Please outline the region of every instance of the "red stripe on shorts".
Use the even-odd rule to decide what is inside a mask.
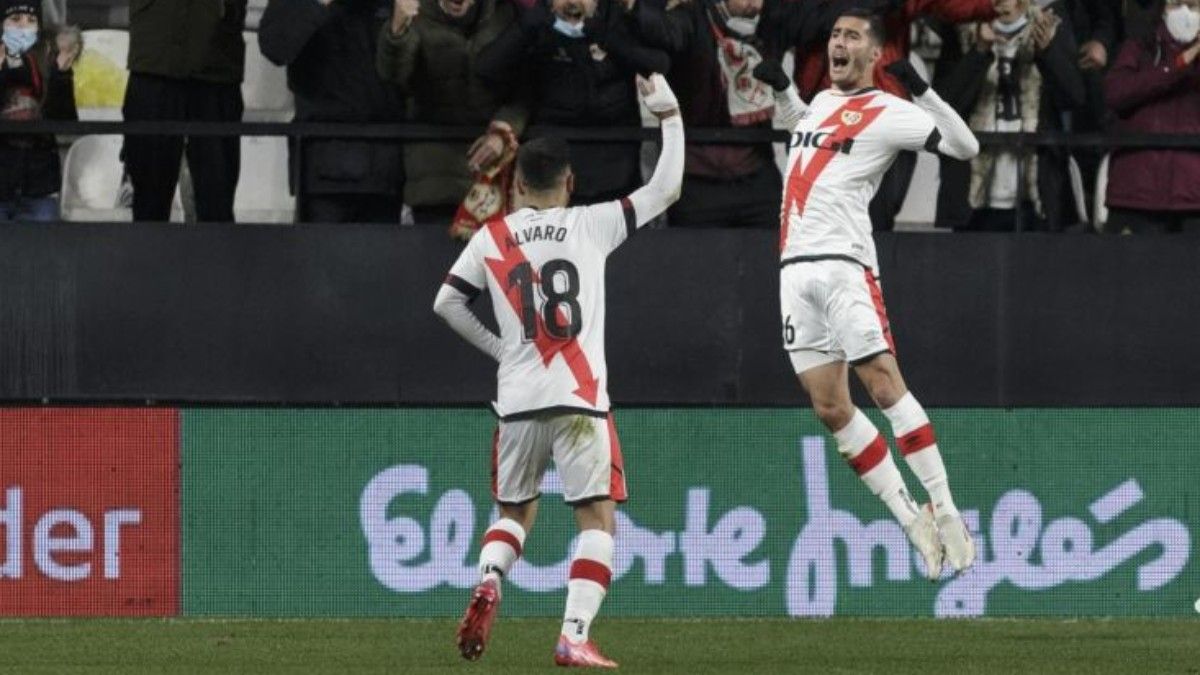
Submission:
[[[896,350],[881,290],[872,272],[868,269],[864,269],[865,278],[876,313],[881,325],[882,332],[887,343],[890,351],[894,354]]]
[[[569,579],[583,579],[592,581],[599,584],[606,589],[609,587],[611,576],[611,571],[609,567],[598,561],[587,559],[577,559],[572,562],[569,575]]]
[[[902,454],[906,456],[922,450],[935,444],[936,440],[931,423],[925,425],[909,433],[897,438],[897,444]]]
[[[493,498],[498,500],[498,455],[500,429],[498,425],[494,432],[491,456],[491,487]]]
[[[516,553],[517,557],[521,557],[522,547],[516,536],[506,530],[496,529],[490,529],[485,534],[482,541],[483,545],[494,542],[500,542],[509,545]]]
[[[607,417],[607,426],[610,443],[610,463],[611,461],[609,495],[612,500],[618,502],[623,502],[627,500],[627,490],[623,468],[623,458],[619,440],[612,415],[610,412]]]
[[[847,460],[856,473],[861,476],[873,469],[883,461],[887,455],[888,451],[887,443],[882,435],[877,435],[875,439],[861,452]]]

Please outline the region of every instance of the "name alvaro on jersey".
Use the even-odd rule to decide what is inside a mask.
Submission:
[[[506,237],[506,248],[518,247],[526,243],[545,241],[563,242],[570,231],[566,228],[548,224],[546,225],[533,225],[514,231],[511,237]]]

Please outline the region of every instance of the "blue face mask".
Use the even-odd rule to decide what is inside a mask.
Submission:
[[[30,28],[5,27],[3,31],[3,42],[9,56],[18,57],[22,55],[34,46],[38,38],[38,33],[36,29]]]
[[[565,36],[572,38],[581,38],[585,37],[582,22],[577,25],[568,22],[560,17],[556,17],[553,26],[554,30]]]

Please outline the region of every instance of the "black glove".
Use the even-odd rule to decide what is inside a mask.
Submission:
[[[775,60],[765,59],[756,66],[752,72],[752,76],[756,79],[769,85],[776,91],[783,91],[787,89],[791,83],[780,62]]]
[[[884,70],[890,74],[903,84],[915,98],[924,94],[929,89],[929,85],[920,76],[907,58],[902,58],[884,67]]]

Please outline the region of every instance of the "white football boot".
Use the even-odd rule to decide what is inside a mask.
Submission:
[[[920,508],[918,518],[904,529],[905,533],[912,544],[923,558],[930,581],[936,581],[940,578],[945,553],[942,540],[939,536],[938,529],[934,519],[930,505],[926,504]]]
[[[957,573],[961,574],[973,565],[976,557],[976,548],[970,533],[963,519],[959,515],[945,514],[936,518],[936,523],[945,552],[945,558]]]

